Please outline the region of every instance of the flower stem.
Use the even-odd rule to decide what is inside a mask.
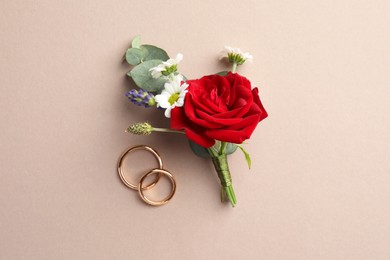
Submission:
[[[152,130],[153,131],[160,132],[175,133],[185,134],[185,132],[184,131],[180,131],[167,128],[157,128],[153,127]]]
[[[221,200],[224,201],[226,197],[230,202],[233,207],[236,205],[236,199],[234,191],[232,184],[232,181],[230,173],[228,166],[226,153],[222,154],[212,158],[213,163],[216,170],[221,183]]]
[[[236,71],[238,64],[237,63],[233,63],[233,66],[231,71],[233,72],[231,73],[236,73]]]
[[[221,155],[226,154],[226,150],[227,142],[221,142],[221,146],[219,154]]]

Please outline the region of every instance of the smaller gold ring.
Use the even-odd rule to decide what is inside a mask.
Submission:
[[[148,204],[154,206],[158,206],[166,204],[174,195],[176,191],[176,183],[175,179],[171,173],[166,170],[162,169],[153,169],[144,175],[141,179],[139,184],[138,185],[138,191],[141,198]],[[162,174],[166,176],[170,179],[172,185],[172,189],[170,194],[167,197],[160,201],[153,201],[146,197],[143,192],[144,189],[143,184],[144,180],[149,176],[156,173],[158,174]]]
[[[120,178],[125,185],[130,188],[136,190],[138,190],[139,185],[135,185],[128,181],[125,177],[122,170],[122,165],[123,161],[127,154],[128,154],[133,151],[138,150],[144,150],[148,151],[154,155],[158,162],[158,167],[162,170],[163,166],[162,160],[158,153],[152,148],[148,146],[144,145],[137,145],[139,146],[132,147],[124,151],[120,157],[117,167]],[[157,175],[155,180],[151,183],[144,187],[141,188],[147,190],[148,189],[154,186],[159,180],[161,176],[161,173]]]

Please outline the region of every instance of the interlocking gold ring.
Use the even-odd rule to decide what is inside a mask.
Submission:
[[[139,146],[132,147],[123,152],[119,159],[117,167],[120,178],[124,184],[128,187],[132,189],[137,190],[140,185],[135,185],[128,181],[125,177],[122,170],[122,165],[123,161],[127,154],[128,154],[133,151],[138,150],[144,150],[148,151],[154,155],[158,162],[158,167],[162,170],[163,166],[162,160],[158,153],[152,148],[148,146],[144,145],[137,145]],[[157,183],[160,178],[162,174],[163,173],[160,173],[156,175],[156,179],[151,183],[145,186],[142,185],[142,189],[146,190],[152,187]]]
[[[174,195],[176,191],[176,182],[172,174],[166,170],[162,169],[153,169],[145,174],[141,179],[139,184],[138,185],[138,191],[141,198],[148,204],[154,206],[158,206],[166,204]],[[172,189],[170,194],[167,197],[160,201],[154,201],[146,197],[142,191],[146,189],[143,187],[143,183],[146,178],[152,174],[156,174],[158,175],[162,174],[166,176],[170,179],[172,185]]]

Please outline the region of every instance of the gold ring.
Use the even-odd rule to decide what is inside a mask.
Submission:
[[[166,170],[162,169],[153,169],[144,175],[141,179],[139,184],[138,185],[138,191],[141,198],[148,204],[154,206],[158,206],[166,204],[174,195],[176,191],[176,182],[172,174]],[[160,201],[153,201],[146,197],[143,192],[144,189],[143,184],[144,180],[149,176],[156,173],[158,174],[162,174],[166,176],[170,179],[172,186],[172,190],[171,192],[167,197]]]
[[[135,185],[129,182],[125,177],[122,170],[122,165],[123,161],[127,154],[128,154],[133,151],[138,150],[144,150],[148,151],[154,155],[158,162],[159,168],[162,169],[163,165],[162,160],[158,153],[152,148],[148,146],[144,145],[139,145],[134,147],[130,148],[123,152],[119,159],[117,167],[120,178],[125,185],[130,188],[136,190],[138,190],[139,185]],[[159,180],[162,174],[160,172],[158,175],[157,173],[155,180],[151,183],[147,185],[144,188],[142,185],[142,189],[148,189],[154,186]]]

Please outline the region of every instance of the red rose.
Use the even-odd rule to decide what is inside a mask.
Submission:
[[[206,148],[210,147],[215,144],[215,140],[240,144],[245,140],[249,138],[259,122],[268,116],[259,98],[257,88],[251,89],[251,84],[249,80],[239,74],[230,72],[225,76],[213,75],[205,76],[200,79],[185,81],[189,85],[185,99],[184,106],[174,108],[171,113],[171,128],[178,130],[185,130],[186,136],[192,141]]]

